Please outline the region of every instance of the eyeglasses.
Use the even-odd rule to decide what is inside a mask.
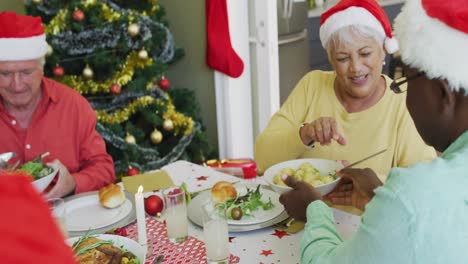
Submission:
[[[410,81],[420,77],[424,75],[424,72],[418,72],[417,74],[407,77],[403,77],[397,80],[395,80],[391,83],[390,88],[391,90],[397,94],[402,93],[407,91],[407,86],[402,89],[401,85],[406,83]]]

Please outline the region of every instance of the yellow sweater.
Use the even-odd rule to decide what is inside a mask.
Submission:
[[[435,150],[425,144],[419,135],[410,116],[405,104],[406,94],[394,94],[389,87],[392,80],[385,75],[387,89],[384,95],[377,104],[363,111],[355,113],[348,113],[336,97],[333,85],[336,76],[335,72],[312,71],[302,78],[278,112],[274,114],[264,131],[256,138],[255,147],[255,157],[260,175],[272,165],[289,160],[303,158],[317,158],[337,160],[346,160],[350,162],[354,162],[380,150],[387,148],[386,152],[356,166],[360,168],[372,168],[384,182],[390,169],[395,166],[406,167],[420,161],[429,161],[436,157]],[[309,148],[302,143],[299,134],[299,129],[302,123],[313,121],[320,117],[335,117],[339,131],[346,138],[346,145],[343,146],[334,141],[329,146],[323,146],[316,144],[314,148]]]

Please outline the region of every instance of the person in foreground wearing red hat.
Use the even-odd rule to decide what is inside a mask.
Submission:
[[[51,154],[44,159],[52,167],[58,170],[58,179],[55,185],[48,194],[49,197],[62,197],[68,194],[96,190],[115,180],[113,161],[106,151],[105,142],[95,129],[96,121],[95,113],[85,98],[72,89],[57,82],[44,77],[43,67],[48,46],[40,17],[20,16],[13,12],[0,12],[0,19],[0,153],[7,152],[14,152],[18,155],[9,161],[13,163],[18,160],[22,163],[29,161],[46,152]]]
[[[1,263],[29,264],[32,263],[51,263],[70,264],[75,263],[72,250],[66,243],[65,239],[56,222],[52,217],[50,209],[46,203],[31,184],[31,177],[23,172],[9,172],[0,170],[0,208],[2,212],[2,216],[0,219],[0,249]]]
[[[359,165],[363,167],[370,167],[376,171],[383,182],[391,167],[397,166],[406,167],[420,161],[429,161],[437,157],[434,149],[426,145],[417,132],[405,105],[405,95],[396,95],[390,92],[389,86],[393,80],[381,73],[386,53],[394,53],[398,48],[397,42],[393,37],[390,23],[384,11],[375,0],[343,0],[324,13],[321,18],[320,37],[323,47],[327,50],[329,61],[334,70],[327,72],[316,70],[309,73],[299,82],[279,111],[271,119],[265,130],[257,137],[255,145],[255,157],[259,170],[263,171],[276,163],[299,158],[315,158],[354,161],[384,149],[386,152]]]
[[[419,163],[407,168],[393,168],[383,187],[372,170],[348,169],[338,172],[344,179],[333,195],[335,201],[364,206],[368,200],[359,229],[348,241],[343,241],[336,231],[331,210],[321,200],[320,194],[311,186],[285,176],[285,182],[295,189],[279,198],[286,204],[297,203],[309,204],[307,210],[307,222],[301,244],[301,263],[465,263],[468,259],[468,230],[465,226],[468,222],[468,76],[468,2],[464,0],[407,0],[395,21],[395,35],[399,38],[401,58],[405,65],[403,69],[405,79],[392,84],[392,90],[399,95],[407,94],[406,103],[418,131],[425,141],[443,154],[430,163]],[[294,211],[288,211],[294,216]]]

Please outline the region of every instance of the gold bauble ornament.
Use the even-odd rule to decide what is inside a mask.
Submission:
[[[42,0],[32,0],[32,3],[36,5],[38,5],[42,3]]]
[[[140,29],[139,25],[135,23],[131,23],[131,25],[130,23],[127,29],[128,34],[133,37],[137,36],[139,33]]]
[[[162,141],[163,137],[162,133],[158,130],[156,129],[151,133],[150,138],[153,143],[158,144]]]
[[[125,138],[126,143],[131,144],[136,144],[136,140],[134,136],[130,134],[127,134],[127,136]]]
[[[140,50],[138,53],[138,57],[141,59],[147,59],[148,57],[148,52],[144,49]]]
[[[53,51],[53,49],[51,45],[47,45],[47,49],[46,56],[48,56],[52,55]]]
[[[174,129],[174,125],[171,119],[167,119],[165,120],[164,120],[163,124],[163,128],[167,131],[172,131]]]
[[[86,79],[90,79],[93,78],[94,74],[94,73],[90,66],[88,65],[87,64],[85,68],[84,68],[82,73],[83,75]]]

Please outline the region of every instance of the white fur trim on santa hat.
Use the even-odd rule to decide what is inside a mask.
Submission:
[[[447,79],[450,85],[455,91],[462,87],[468,90],[468,74],[467,67],[464,67],[468,60],[468,35],[452,28],[438,20],[428,16],[421,4],[421,0],[407,0],[401,12],[395,20],[395,35],[399,40],[401,57],[404,63],[421,70],[430,78],[436,78]]]
[[[366,9],[361,7],[357,7],[353,6],[341,11],[337,12],[331,16],[327,19],[325,21],[320,28],[320,39],[323,47],[325,48],[332,34],[341,28],[352,25],[362,25],[367,26],[376,30],[379,34],[382,42],[385,40],[386,36],[385,32],[380,22]]]
[[[42,57],[47,53],[47,49],[48,45],[46,41],[46,37],[44,33],[42,35],[25,38],[0,38],[0,61],[15,61],[36,59]]]

